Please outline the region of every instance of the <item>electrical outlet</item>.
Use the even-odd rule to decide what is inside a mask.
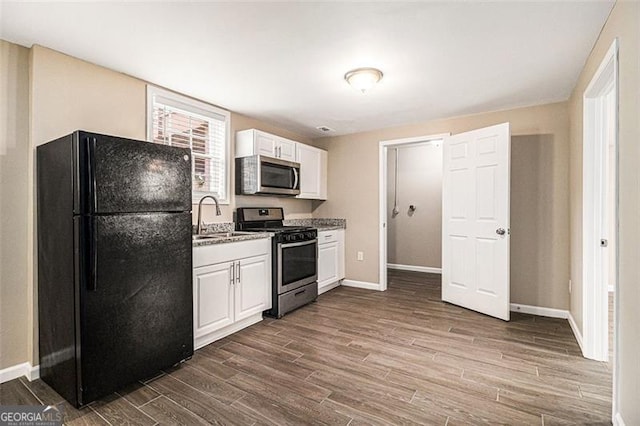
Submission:
[[[572,287],[572,281],[570,278],[569,283],[569,292],[571,295]]]
[[[357,254],[357,260],[359,261],[363,261],[364,259],[364,253],[362,251],[358,251]]]

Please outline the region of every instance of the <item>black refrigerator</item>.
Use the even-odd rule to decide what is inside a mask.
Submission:
[[[79,131],[37,147],[38,305],[40,377],[74,406],[79,407],[191,357],[193,353],[193,324],[191,214],[191,152],[187,149]]]

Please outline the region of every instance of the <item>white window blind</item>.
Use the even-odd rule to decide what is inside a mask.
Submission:
[[[228,176],[229,168],[227,163],[229,144],[229,113],[206,104],[161,89],[148,86],[148,140],[157,143],[179,147],[190,148],[192,152],[192,177],[194,198],[209,194],[215,195],[220,202],[228,202]]]

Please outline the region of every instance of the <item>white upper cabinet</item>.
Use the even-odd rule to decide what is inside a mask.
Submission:
[[[296,161],[300,163],[300,193],[297,198],[327,200],[327,151],[303,144],[298,143],[296,149]]]
[[[290,161],[295,161],[296,149],[297,142],[261,131],[254,129],[250,129],[237,132],[235,143],[235,157],[244,157],[254,155],[263,155]]]
[[[327,200],[327,151],[321,149],[255,129],[249,129],[236,132],[235,147],[235,157],[239,158],[255,155],[262,155],[300,163],[300,193],[296,198]]]

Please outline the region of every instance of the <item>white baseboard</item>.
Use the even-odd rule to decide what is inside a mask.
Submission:
[[[374,283],[354,280],[345,279],[342,281],[342,285],[348,287],[352,287],[372,290],[376,290],[380,291],[380,286],[378,283]]]
[[[34,367],[28,362],[19,364],[0,370],[0,383],[3,383],[25,376],[30,382],[39,378],[39,366]]]
[[[513,303],[509,305],[512,312],[518,312],[540,316],[555,318],[567,319],[570,313],[566,310],[534,306],[530,305],[516,304]]]
[[[441,268],[430,267],[410,265],[388,263],[387,268],[391,269],[400,270],[430,273],[441,274],[442,272]]]
[[[568,320],[571,328],[576,339],[583,354],[584,354],[582,335],[571,313],[569,311]]]
[[[326,292],[338,287],[341,284],[341,280],[339,280],[335,282],[318,288],[318,295],[320,295]]]
[[[613,425],[616,426],[624,426],[626,425],[620,413],[619,412],[615,414],[613,421]]]

